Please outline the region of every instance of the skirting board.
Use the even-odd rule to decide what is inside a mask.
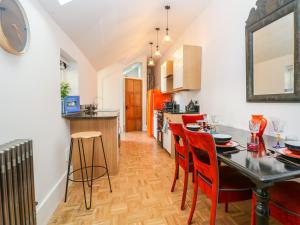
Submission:
[[[37,211],[37,225],[47,225],[51,217],[59,204],[62,200],[64,196],[65,189],[66,173],[64,173],[64,174],[55,185],[43,200],[38,204]]]

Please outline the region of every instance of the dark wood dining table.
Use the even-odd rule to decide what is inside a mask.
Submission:
[[[226,126],[217,126],[217,132],[230,135],[232,136],[232,140],[240,144],[239,151],[224,151],[224,149],[217,148],[217,155],[220,161],[227,165],[236,169],[241,173],[250,178],[254,182],[256,186],[254,191],[256,196],[256,207],[255,211],[256,215],[256,225],[269,225],[269,201],[270,197],[268,189],[277,182],[288,180],[300,177],[300,163],[299,165],[293,160],[283,157],[277,153],[276,153],[278,149],[272,147],[276,145],[276,138],[271,136],[265,136],[260,140],[258,152],[252,152],[247,150],[247,141],[250,136],[250,132],[248,131]]]

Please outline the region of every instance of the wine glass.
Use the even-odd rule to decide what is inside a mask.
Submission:
[[[249,128],[251,133],[253,137],[256,137],[256,135],[259,131],[261,123],[260,121],[256,120],[249,120]]]
[[[285,122],[279,119],[275,118],[273,118],[272,121],[273,128],[276,136],[276,145],[272,147],[277,148],[281,148],[280,142],[281,138],[281,134],[284,132]]]
[[[218,119],[216,115],[212,115],[210,116],[211,130],[212,132],[216,133],[216,128],[218,123]]]

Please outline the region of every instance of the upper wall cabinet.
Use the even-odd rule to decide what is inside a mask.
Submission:
[[[173,61],[169,60],[161,64],[161,92],[164,93],[172,92],[173,90]]]
[[[174,91],[191,90],[200,90],[201,86],[201,53],[202,51],[200,46],[194,46],[185,45],[181,47],[174,53],[173,58],[174,62],[173,63],[173,87]]]

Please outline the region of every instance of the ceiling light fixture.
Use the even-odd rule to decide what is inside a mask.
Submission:
[[[151,42],[149,43],[150,47],[150,55],[148,63],[148,66],[153,67],[151,66],[155,66],[155,65],[152,53],[153,42]]]
[[[157,41],[155,54],[154,54],[156,57],[160,57],[161,55],[159,48],[158,40],[158,36],[159,34],[160,28],[156,27],[158,28],[155,28],[155,29],[157,33]]]
[[[171,7],[169,6],[171,5],[167,5],[166,4],[165,9],[167,12],[167,21],[166,34],[164,38],[164,41],[169,42],[171,41],[171,38],[169,34],[169,13],[168,13]]]
[[[58,0],[58,1],[60,5],[64,5],[72,1],[73,0]]]

